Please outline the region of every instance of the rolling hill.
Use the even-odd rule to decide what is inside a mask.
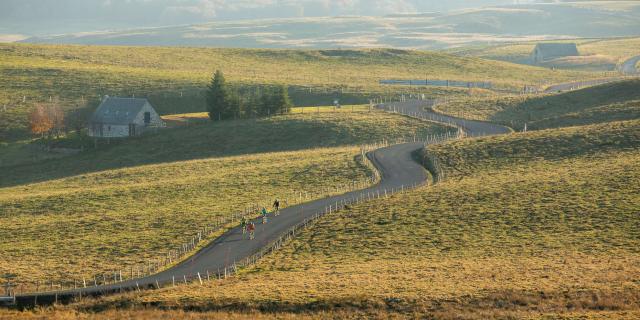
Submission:
[[[267,206],[276,198],[292,201],[301,191],[312,199],[343,191],[335,190],[336,186],[346,186],[367,176],[369,169],[356,159],[361,149],[353,145],[376,142],[389,138],[441,133],[452,129],[382,112],[338,112],[340,113],[296,114],[257,120],[244,120],[204,124],[168,130],[156,135],[145,136],[62,158],[0,167],[0,233],[14,235],[0,244],[0,275],[13,274],[24,282],[91,278],[116,270],[128,270],[133,265],[142,266],[181,244],[215,219],[239,212],[252,204]]]
[[[403,92],[425,93],[431,96],[465,94],[466,90],[449,88],[399,87],[382,86],[378,84],[381,79],[420,79],[424,78],[477,81],[491,81],[498,89],[519,90],[524,84],[538,84],[545,81],[560,82],[603,76],[597,73],[568,71],[556,72],[546,69],[473,58],[458,57],[442,53],[398,50],[394,49],[342,50],[281,50],[142,47],[62,46],[13,44],[0,44],[0,126],[0,140],[18,140],[27,137],[27,115],[34,105],[56,101],[67,111],[95,107],[103,95],[147,97],[161,114],[170,114],[205,111],[204,90],[214,70],[224,70],[227,79],[240,91],[250,95],[259,87],[276,84],[285,84],[291,86],[290,92],[295,103],[299,105],[329,105],[336,98],[340,98],[342,103],[368,103],[370,98],[396,96],[399,90]]]
[[[410,49],[426,49],[431,50],[466,45],[575,37],[637,36],[640,28],[640,5],[634,1],[577,1],[573,2],[536,3],[457,10],[444,13],[401,14],[382,17],[352,16],[334,17],[225,21],[194,25],[164,27],[35,37],[24,41],[33,43],[170,46],[199,46],[257,48],[357,48],[388,47]]]
[[[519,130],[524,128],[524,123],[527,123],[528,129],[539,129],[563,127],[613,121],[638,119],[640,110],[640,80],[636,79],[622,81],[559,94],[539,96],[526,96],[463,98],[455,98],[434,108],[440,112],[472,119],[493,121],[505,124]]]
[[[490,46],[483,46],[453,49],[448,52],[464,56],[470,56],[509,62],[525,64],[533,64],[529,57],[537,43],[556,42],[565,42],[576,43],[581,56],[577,57],[571,57],[553,60],[543,63],[542,66],[552,68],[603,71],[613,71],[619,69],[621,65],[624,61],[640,54],[640,38],[636,37],[628,37],[630,38],[590,39],[575,39],[560,41],[542,41],[515,43]]]
[[[320,318],[324,317],[415,318],[460,319],[517,318],[546,319],[551,318],[632,319],[640,314],[640,288],[636,280],[640,272],[639,231],[636,208],[640,206],[639,161],[640,121],[635,120],[496,137],[463,140],[430,147],[429,152],[439,158],[449,173],[449,178],[437,185],[354,206],[319,221],[275,253],[230,279],[103,298],[96,301],[82,301],[63,310],[102,315],[129,315],[151,318],[160,316],[295,317]]]

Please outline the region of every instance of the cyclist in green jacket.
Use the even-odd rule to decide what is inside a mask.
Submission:
[[[262,219],[262,223],[265,224],[269,221],[267,221],[268,219],[267,214],[268,214],[267,210],[264,206],[261,211]]]

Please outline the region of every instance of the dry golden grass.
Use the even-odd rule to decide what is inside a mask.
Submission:
[[[139,308],[119,310],[113,310],[97,313],[75,311],[64,308],[56,308],[22,312],[0,310],[0,319],[5,320],[21,319],[30,320],[92,320],[115,319],[157,320],[190,319],[196,320],[203,319],[235,320],[240,319],[254,319],[258,320],[267,319],[307,319],[312,320],[321,319],[409,319],[422,318],[420,314],[408,315],[393,311],[363,312],[355,310],[345,311],[324,311],[301,313],[286,313],[282,312],[276,313],[225,311],[211,312],[185,311],[181,310],[160,310],[153,308]],[[572,320],[637,320],[640,316],[640,312],[634,311],[593,311],[568,313],[561,316],[554,314],[536,313],[526,314],[511,312],[496,313],[455,310],[456,314],[452,315],[435,314],[433,318],[438,319],[477,319],[481,317],[487,318],[545,320],[553,319]]]
[[[308,192],[312,198],[323,196],[317,191],[332,188],[331,193],[340,192],[334,189],[365,177],[369,171],[355,159],[360,149],[349,146],[412,134],[440,133],[447,128],[409,118],[380,112],[350,112],[338,113],[322,112],[318,114],[296,114],[256,120],[243,120],[201,125],[164,131],[159,134],[119,142],[114,145],[59,159],[38,162],[28,165],[0,167],[0,234],[12,235],[0,242],[0,275],[14,274],[21,283],[39,280],[72,280],[124,269],[134,263],[145,263],[179,246],[203,227],[211,224],[216,218],[240,211],[252,204],[268,205],[277,197],[291,200],[298,197],[298,191]]]
[[[339,108],[332,106],[302,107],[295,107],[291,108],[291,114],[310,114],[314,115],[322,113],[329,113],[333,114],[340,113],[365,112],[376,111],[368,105],[344,105]],[[200,123],[210,120],[208,112],[199,112],[197,113],[191,113],[167,115],[162,116],[162,119],[170,126],[179,126],[188,125],[194,123]]]
[[[564,82],[579,78],[594,78],[602,75],[589,72],[573,71],[557,71],[496,61],[458,57],[441,53],[385,49],[363,50],[279,50],[145,47],[0,44],[0,106],[7,105],[7,112],[0,112],[0,140],[12,141],[28,137],[28,113],[35,103],[48,101],[51,96],[60,98],[64,110],[72,109],[88,101],[95,106],[102,95],[147,97],[160,114],[206,111],[204,91],[215,69],[223,70],[228,81],[233,85],[247,87],[282,84],[296,87],[291,96],[297,105],[329,104],[336,97],[345,103],[366,103],[371,96],[395,96],[399,88],[379,85],[380,79],[422,79],[425,74],[442,79],[478,81],[492,81],[496,87],[512,89],[543,81]],[[399,90],[435,94],[450,94],[464,91],[441,88],[405,88]]]
[[[177,247],[206,224],[211,224],[215,218],[243,210],[248,205],[258,203],[267,206],[275,197],[293,199],[295,191],[311,192],[315,190],[343,185],[366,176],[366,170],[353,160],[360,150],[356,148],[333,148],[198,160],[143,166],[92,173],[55,180],[0,189],[0,229],[2,234],[12,235],[0,243],[0,274],[16,274],[20,282],[37,280],[91,277],[94,273],[125,269],[125,265],[145,262]]]
[[[507,125],[519,130],[527,123],[529,129],[538,129],[553,128],[616,121],[636,119],[640,117],[640,81],[635,79],[597,86],[560,94],[537,96],[484,96],[458,97],[433,108],[439,112],[469,119],[493,121]]]
[[[617,64],[621,63],[627,59],[640,54],[640,38],[602,39],[590,40],[592,39],[573,40],[551,41],[554,42],[568,42],[577,44],[580,53],[583,57],[573,59],[586,60],[595,59],[601,61],[595,61],[597,65],[609,65],[610,68],[614,68]],[[475,49],[461,49],[460,51],[466,55],[498,60],[518,62],[527,62],[534,48],[538,42],[526,42],[524,43],[511,44]]]
[[[261,119],[226,121],[165,130],[155,134],[121,140],[112,140],[109,146],[103,140],[96,151],[91,140],[87,147],[87,152],[57,160],[45,161],[20,158],[24,154],[11,147],[0,149],[0,187],[11,186],[83,174],[90,172],[109,170],[125,167],[236,155],[307,149],[372,143],[387,139],[438,134],[451,130],[450,128],[431,123],[379,111],[365,112],[352,112],[331,112],[292,114]],[[3,153],[4,149],[12,152]]]
[[[242,272],[238,277],[199,285],[184,286],[77,303],[70,308],[84,312],[105,310],[116,306],[153,307],[206,312],[224,310],[273,312],[285,315],[291,312],[359,312],[366,317],[432,317],[437,319],[542,318],[607,318],[630,319],[640,313],[640,223],[637,210],[640,206],[640,153],[637,148],[637,124],[594,129],[581,143],[576,143],[570,129],[540,132],[530,137],[526,135],[483,139],[480,144],[463,141],[442,145],[434,150],[441,158],[452,154],[459,172],[440,184],[359,205],[321,220],[279,251]],[[512,159],[502,153],[480,155],[477,150],[506,150],[520,143],[529,146],[532,151]],[[488,166],[468,166],[472,161],[484,161]],[[598,151],[599,143],[612,145]]]

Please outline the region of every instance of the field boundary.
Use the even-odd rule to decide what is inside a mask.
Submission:
[[[350,205],[385,197],[424,185],[428,181],[426,177],[418,177],[413,174],[394,180],[385,176],[390,168],[383,169],[388,165],[380,161],[392,161],[399,156],[409,154],[409,159],[414,150],[424,149],[426,145],[469,136],[507,133],[511,132],[498,126],[486,123],[480,125],[493,130],[478,131],[478,126],[470,125],[467,120],[440,116],[423,109],[431,101],[421,101],[420,100],[377,105],[378,109],[427,121],[439,122],[460,129],[455,133],[451,132],[421,138],[415,137],[382,141],[378,143],[362,146],[361,153],[365,162],[370,164],[374,170],[373,176],[369,178],[372,183],[378,182],[375,186],[307,203],[303,203],[285,210],[294,211],[298,207],[311,206],[319,203],[314,212],[307,212],[305,217],[292,225],[254,252],[246,256],[227,262],[221,267],[181,274],[177,274],[185,262],[179,263],[166,270],[152,275],[124,280],[121,273],[114,273],[111,283],[89,286],[83,281],[80,287],[76,281],[65,289],[62,285],[59,290],[53,290],[46,292],[13,292],[14,301],[20,306],[30,306],[60,302],[67,302],[79,297],[101,295],[129,291],[138,291],[146,288],[157,289],[182,283],[187,284],[192,282],[203,284],[204,280],[222,279],[238,273],[238,269],[255,263],[267,254],[279,248],[301,230],[324,216],[344,209]],[[190,256],[190,263],[197,259],[204,260],[208,250],[239,229],[235,227]],[[198,233],[184,248],[195,248],[202,239],[202,233]],[[234,214],[228,219],[230,223],[240,218],[241,214]],[[388,152],[392,157],[377,158],[376,154]],[[203,233],[214,231],[206,228]],[[424,171],[424,167],[416,164],[420,168]],[[151,268],[147,270],[159,270]]]

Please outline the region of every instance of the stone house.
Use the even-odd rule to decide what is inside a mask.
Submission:
[[[88,126],[88,135],[92,137],[103,138],[114,138],[138,136],[148,130],[167,126],[147,99],[135,98],[122,98],[105,96],[105,97],[90,119]]]
[[[538,43],[531,54],[531,60],[535,63],[540,63],[558,58],[573,56],[579,56],[579,52],[576,43]]]

